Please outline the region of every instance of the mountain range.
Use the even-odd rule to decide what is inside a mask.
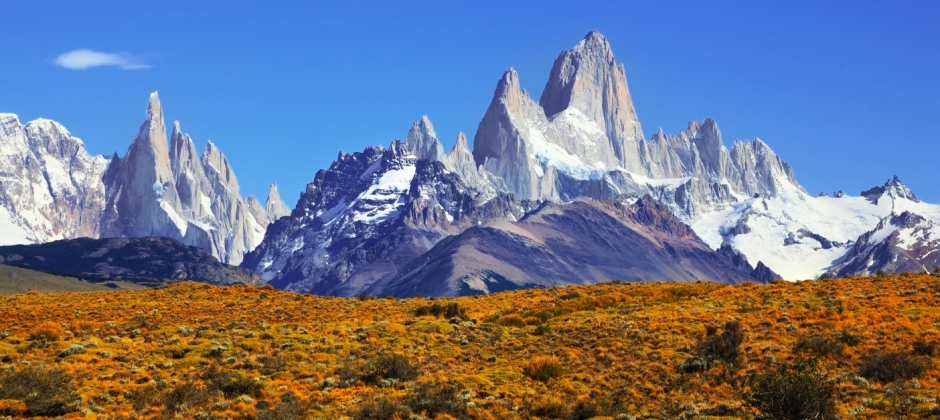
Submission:
[[[796,180],[794,170],[759,139],[733,142],[729,151],[714,120],[693,121],[675,136],[659,131],[645,138],[628,87],[624,67],[616,62],[608,41],[594,30],[572,48],[559,53],[537,102],[520,85],[520,75],[511,68],[503,73],[469,147],[467,136],[459,134],[453,149],[445,153],[428,117],[415,120],[404,140],[349,154],[341,152],[330,167],[318,172],[290,211],[281,201],[273,184],[265,206],[253,197],[241,198],[233,169],[212,142],[197,156],[193,141],[174,123],[168,143],[158,96],[151,94],[144,122],[124,157],[90,157],[82,143],[56,122],[40,119],[22,126],[14,114],[0,114],[0,244],[42,242],[68,238],[165,236],[207,250],[220,260],[256,271],[264,281],[286,290],[332,295],[462,295],[518,288],[622,280],[723,281],[727,282],[812,279],[819,276],[929,270],[940,263],[940,205],[923,203],[896,178],[853,197],[843,193],[810,195]]]

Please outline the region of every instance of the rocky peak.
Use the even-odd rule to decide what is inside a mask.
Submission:
[[[561,52],[555,61],[538,104],[544,109],[545,115],[551,118],[557,114],[572,107],[589,119],[594,121],[601,130],[606,133],[616,157],[625,169],[639,173],[645,172],[639,158],[640,146],[644,138],[628,88],[624,67],[615,62],[609,43],[599,32],[592,31],[571,50]]]
[[[441,161],[444,155],[442,146],[438,140],[435,132],[433,126],[427,116],[422,116],[420,119],[415,121],[408,133],[406,141],[407,148],[412,151],[420,159],[425,159],[437,161]]]
[[[892,179],[888,180],[883,186],[877,186],[862,192],[861,195],[876,203],[880,197],[887,195],[889,197],[897,199],[905,199],[916,202],[920,202],[909,188],[906,187],[900,180],[896,174]]]
[[[223,153],[209,140],[201,156],[201,160],[204,166],[211,170],[205,171],[211,180],[213,177],[213,173],[217,175],[219,182],[234,193],[237,194],[239,190],[238,182],[233,171]]]
[[[265,209],[273,221],[279,218],[290,214],[290,210],[283,202],[280,197],[278,188],[276,184],[272,183],[269,188]]]

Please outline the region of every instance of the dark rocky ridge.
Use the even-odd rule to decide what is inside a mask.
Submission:
[[[223,264],[204,249],[185,245],[171,238],[159,237],[144,238],[122,238],[100,239],[81,238],[31,245],[0,246],[0,263],[48,273],[99,282],[119,280],[150,286],[187,280],[192,280],[217,285],[223,285],[239,283],[257,284],[261,282],[260,277],[250,270]]]

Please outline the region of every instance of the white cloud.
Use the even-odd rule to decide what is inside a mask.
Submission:
[[[80,49],[67,52],[62,54],[56,58],[55,63],[56,64],[67,69],[76,70],[80,70],[102,66],[116,66],[125,70],[137,70],[150,68],[151,66],[142,62],[137,58],[129,54],[123,53],[107,53],[84,49]]]

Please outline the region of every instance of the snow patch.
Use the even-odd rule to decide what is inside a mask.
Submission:
[[[31,244],[36,242],[34,238],[22,227],[18,225],[14,222],[11,213],[4,207],[0,206],[0,246],[26,244]]]
[[[210,198],[204,194],[200,193],[200,200],[203,210],[212,218],[217,218],[212,210],[212,202]]]

